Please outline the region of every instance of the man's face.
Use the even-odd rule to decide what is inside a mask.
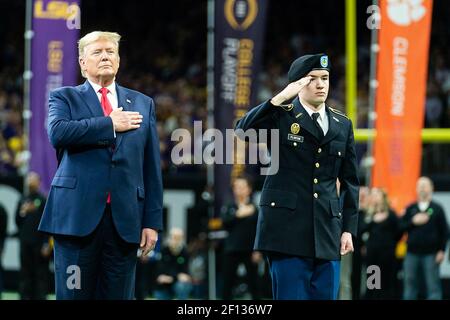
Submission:
[[[420,199],[424,199],[432,195],[433,189],[432,185],[429,179],[425,178],[420,178],[417,183],[417,194]]]
[[[30,173],[27,177],[27,182],[29,190],[33,192],[38,191],[40,186],[40,181],[39,176],[33,173]]]
[[[118,71],[120,59],[118,54],[118,50],[113,42],[103,39],[99,39],[99,40],[90,44],[85,47],[84,54],[79,61],[80,67],[88,78],[114,78]]]
[[[180,229],[172,229],[170,233],[169,244],[170,247],[176,251],[182,249],[184,241],[184,234],[182,230]]]
[[[319,106],[326,101],[328,95],[329,89],[329,72],[326,70],[314,70],[310,72],[306,75],[312,77],[310,83],[303,88],[303,89],[299,94],[302,99],[309,104],[316,107]]]

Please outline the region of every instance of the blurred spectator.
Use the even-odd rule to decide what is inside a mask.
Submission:
[[[253,250],[256,233],[256,228],[258,216],[258,212],[256,207],[252,200],[252,182],[248,176],[239,176],[234,179],[232,188],[234,198],[232,202],[222,208],[221,217],[225,228],[228,232],[228,236],[225,240],[224,249],[223,274],[223,291],[222,298],[228,300],[233,298],[233,287],[236,283],[238,278],[237,271],[239,265],[244,264],[246,271],[246,282],[253,299],[259,299],[259,293],[257,289],[257,264],[262,261],[262,253]]]
[[[419,296],[419,280],[421,277],[425,280],[426,292],[425,297],[431,300],[442,299],[442,291],[439,267],[444,258],[444,254],[448,237],[448,227],[444,211],[441,205],[432,200],[433,196],[433,182],[427,177],[420,177],[417,182],[417,202],[413,203],[407,208],[402,220],[402,229],[408,232],[407,249],[407,253],[404,262],[404,300],[416,300]]]
[[[440,127],[444,110],[444,106],[442,101],[439,95],[438,86],[433,80],[428,82],[427,90],[426,101],[425,105],[426,127],[436,128]]]
[[[13,151],[8,148],[6,142],[3,137],[3,136],[0,135],[0,175],[5,176],[15,175],[17,173],[17,169],[14,164],[14,156],[15,158]]]
[[[351,277],[352,289],[352,300],[359,300],[361,297],[361,287],[362,269],[365,264],[365,246],[363,238],[365,218],[369,208],[370,192],[370,188],[365,186],[361,187],[360,186],[359,195],[358,227],[357,236],[353,240],[354,245],[354,249],[352,263],[352,273]]]
[[[208,288],[207,285],[207,249],[206,234],[200,234],[193,239],[189,245],[189,273],[191,277],[192,283],[192,298],[197,299],[207,299]]]
[[[18,205],[16,215],[16,223],[19,231],[20,249],[20,259],[21,265],[19,291],[22,300],[42,300],[46,298],[48,286],[49,260],[52,251],[48,236],[38,231],[38,228],[45,205],[46,199],[44,195],[40,193],[40,177],[35,173],[32,172],[28,174],[26,181],[28,193],[22,197]]]
[[[155,272],[157,265],[157,260],[160,255],[160,245],[158,241],[153,251],[149,254],[145,256],[139,253],[137,258],[138,260],[136,266],[135,294],[136,300],[144,300],[154,291],[155,281]]]
[[[7,233],[7,213],[4,207],[0,203],[0,301],[2,297],[3,287],[3,275],[2,260],[4,245],[6,239]]]
[[[191,278],[188,272],[189,257],[185,245],[184,232],[178,228],[172,228],[169,234],[169,238],[166,245],[162,246],[160,260],[158,261],[156,275],[156,279],[155,298],[160,300],[177,299],[188,299],[192,288]]]
[[[206,3],[190,0],[180,2],[175,8],[168,1],[148,1],[138,5],[132,2],[122,3],[120,12],[108,6],[108,0],[99,0],[95,2],[83,2],[82,29],[90,30],[94,25],[102,25],[106,29],[120,29],[125,36],[121,52],[121,72],[116,80],[121,84],[145,93],[153,97],[156,103],[163,173],[169,173],[205,171],[206,165],[188,165],[176,166],[171,161],[170,154],[173,146],[170,137],[174,129],[181,128],[192,130],[194,120],[202,120],[206,129],[206,43],[205,39],[207,12]],[[345,76],[346,62],[344,41],[345,31],[342,10],[323,10],[323,8],[344,8],[334,5],[333,0],[324,0],[318,3],[312,0],[306,1],[281,1],[282,5],[272,6],[267,21],[265,40],[266,48],[263,53],[263,72],[259,78],[258,100],[262,101],[271,97],[286,85],[287,62],[293,60],[300,55],[310,52],[327,52],[336,63],[333,67],[329,100],[330,106],[343,110],[345,103]],[[10,149],[20,147],[23,135],[22,106],[23,43],[24,24],[14,23],[19,19],[24,19],[24,2],[8,4],[15,9],[1,11],[0,21],[9,28],[0,31],[0,42],[4,45],[0,53],[0,125],[5,141],[5,147],[0,143],[0,175],[17,175],[17,167],[29,158],[29,154],[15,155],[18,151]],[[446,1],[440,0],[433,3],[433,19],[428,74],[430,87],[425,104],[426,125],[433,127],[450,127],[450,78],[447,16],[449,11]],[[356,26],[358,35],[358,98],[358,127],[367,127],[369,99],[370,31],[367,27],[365,19],[358,19]],[[372,4],[372,0],[359,0],[358,17],[366,15],[365,9]],[[310,15],[317,10],[329,24],[323,25],[311,21]],[[439,146],[432,151],[443,150],[446,161],[450,161],[450,155],[446,146]],[[159,19],[148,20],[144,14],[149,11],[158,12]],[[148,28],[139,28],[140,24],[129,23],[131,19],[146,21]],[[178,22],[169,26],[160,23],[161,20]],[[104,14],[98,18],[97,7],[103,7]],[[442,170],[431,165],[425,169],[432,171]],[[141,50],[135,50],[133,43],[141,43]],[[267,50],[269,45],[280,50]],[[449,173],[450,166],[446,165],[444,170]],[[12,11],[18,15],[7,15]]]
[[[373,188],[370,193],[370,201],[367,214],[365,220],[366,225],[364,226],[362,231],[368,233],[368,239],[366,243],[367,252],[366,257],[367,266],[374,265],[380,267],[381,277],[381,288],[371,289],[367,289],[365,298],[373,300],[389,300],[396,299],[396,288],[397,270],[395,253],[396,245],[401,236],[399,221],[394,211],[390,208],[388,197],[385,191],[379,188]]]

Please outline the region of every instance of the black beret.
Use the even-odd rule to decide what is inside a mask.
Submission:
[[[306,76],[310,71],[315,70],[326,70],[330,71],[330,63],[327,55],[322,53],[318,54],[305,55],[298,58],[291,64],[288,74],[288,78],[289,82],[293,82],[298,80]]]

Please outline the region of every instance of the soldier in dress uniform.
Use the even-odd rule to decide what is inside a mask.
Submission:
[[[329,88],[330,63],[327,54],[303,55],[293,62],[288,73],[289,85],[273,98],[250,110],[236,125],[236,129],[279,129],[279,170],[275,174],[267,176],[261,193],[260,206],[255,243],[255,249],[266,253],[270,266],[274,299],[336,299],[339,286],[340,262],[341,256],[353,251],[352,235],[356,235],[358,215],[358,204],[359,186],[353,129],[351,121],[343,114],[325,104]],[[336,188],[338,179],[340,183],[340,189]]]

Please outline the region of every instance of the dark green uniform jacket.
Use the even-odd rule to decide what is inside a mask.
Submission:
[[[276,174],[267,176],[261,193],[260,206],[255,243],[255,250],[281,253],[291,255],[331,260],[340,260],[340,239],[343,232],[349,232],[355,235],[357,230],[359,186],[353,129],[351,121],[343,114],[326,106],[329,128],[327,134],[319,141],[318,132],[313,121],[296,97],[292,104],[281,107],[273,106],[269,100],[250,110],[236,125],[236,129],[279,129],[279,169]],[[340,196],[338,195],[336,182],[338,178],[340,183]]]

